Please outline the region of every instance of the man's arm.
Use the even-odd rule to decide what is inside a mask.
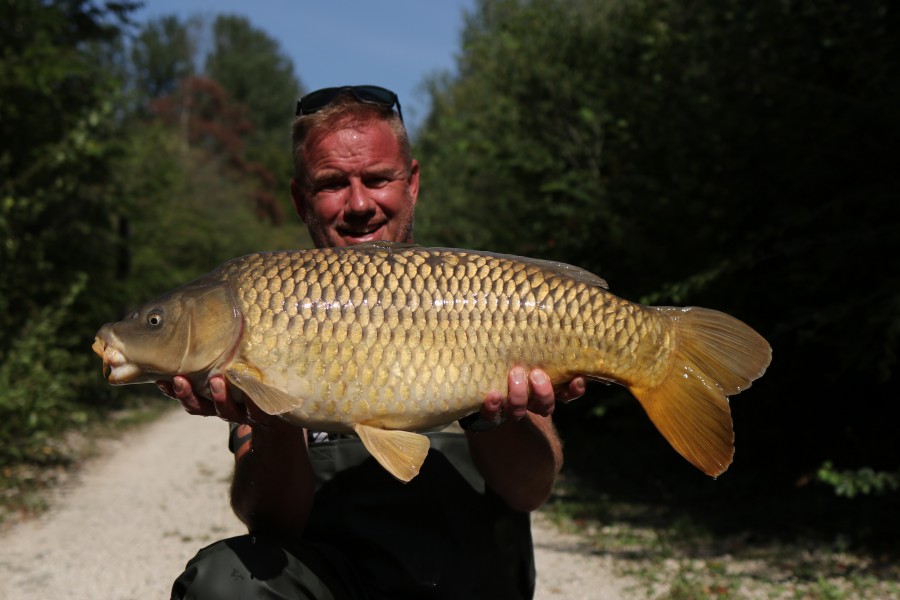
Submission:
[[[228,421],[239,423],[242,430],[248,426],[252,432],[252,439],[245,445],[235,449],[235,469],[231,490],[231,503],[236,515],[245,523],[251,533],[275,532],[280,535],[301,535],[311,510],[315,485],[305,437],[305,430],[287,423],[280,418],[267,415],[250,402],[236,401],[222,377],[215,377],[210,380],[209,399],[196,395],[186,379],[176,376],[172,390],[162,385],[163,392],[178,399],[189,413],[200,415],[217,415]]]
[[[500,393],[489,394],[482,407],[481,418],[493,421],[502,411],[507,420],[495,429],[479,432],[467,432],[472,457],[489,486],[513,509],[528,512],[538,509],[548,498],[563,461],[562,445],[551,419],[556,400],[567,401],[581,396],[585,390],[585,380],[579,377],[573,380],[565,391],[556,396],[547,375],[539,369],[532,370],[526,378],[525,371],[518,366],[510,371],[508,382],[508,398],[504,399]]]

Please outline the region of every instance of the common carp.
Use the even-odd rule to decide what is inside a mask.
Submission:
[[[478,411],[488,391],[505,391],[508,372],[513,365],[543,369],[557,386],[578,376],[622,384],[636,397],[660,432],[682,456],[708,475],[718,476],[732,463],[734,438],[728,396],[741,392],[764,373],[772,357],[769,343],[749,326],[723,312],[697,307],[652,307],[630,302],[611,294],[605,281],[591,272],[563,263],[470,250],[432,248],[376,241],[351,247],[259,253],[237,258],[135,310],[124,320],[102,326],[93,344],[112,385],[154,382],[184,375],[195,385],[205,385],[213,375],[222,375],[266,412],[312,430],[356,434],[371,454],[396,478],[408,482],[417,474],[430,445],[422,433]]]

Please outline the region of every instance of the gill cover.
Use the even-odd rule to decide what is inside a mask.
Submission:
[[[182,373],[195,373],[209,370],[231,355],[242,331],[241,314],[230,291],[225,285],[220,284],[200,290],[188,300],[189,318],[188,336],[185,346],[186,350],[181,363]]]
[[[241,333],[241,315],[229,289],[221,283],[186,286],[141,307],[124,320],[104,327],[98,334],[98,339],[106,336],[108,345],[118,350],[124,362],[119,370],[124,375],[111,383],[139,383],[171,378],[176,374],[189,375],[214,370],[230,357]]]

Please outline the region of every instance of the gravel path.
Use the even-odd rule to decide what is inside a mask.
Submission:
[[[109,442],[100,457],[89,462],[72,482],[54,491],[49,510],[38,518],[20,523],[0,535],[0,599],[13,600],[38,598],[75,600],[103,598],[110,600],[166,599],[172,582],[196,551],[210,542],[244,532],[228,506],[227,493],[232,458],[225,448],[226,426],[217,419],[191,417],[175,409],[152,424],[128,434],[122,439]],[[560,534],[539,512],[534,520],[538,581],[536,600],[625,599],[628,582],[614,575],[610,557],[587,554],[577,536]]]

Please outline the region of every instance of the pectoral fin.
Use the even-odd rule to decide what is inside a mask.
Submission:
[[[353,427],[365,447],[380,464],[395,477],[404,482],[408,482],[418,474],[428,452],[430,445],[429,439],[425,435],[399,430],[387,430],[362,424],[358,424]]]
[[[263,382],[256,370],[245,366],[238,366],[226,371],[225,375],[227,380],[240,389],[263,411],[271,415],[280,415],[291,411],[303,405],[303,399],[292,396],[286,392]]]

